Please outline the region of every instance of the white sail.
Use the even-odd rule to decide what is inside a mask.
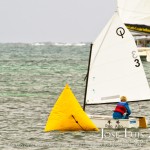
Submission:
[[[88,79],[86,95],[85,103],[88,104],[105,103],[118,102],[121,95],[126,95],[129,101],[134,101],[141,100],[150,99],[150,91],[149,87],[144,71],[140,58],[138,55],[137,46],[136,48],[135,42],[131,34],[122,22],[119,17],[117,13],[115,13],[93,44],[90,65]]]
[[[150,33],[150,0],[117,0],[117,4],[119,15],[125,24],[133,25],[137,25],[136,26],[132,26],[129,28],[134,29],[138,31],[144,31]]]

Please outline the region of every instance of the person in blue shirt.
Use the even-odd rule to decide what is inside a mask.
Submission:
[[[127,98],[125,96],[121,96],[120,98],[121,102],[118,103],[113,113],[113,118],[116,119],[128,119],[130,114],[131,114],[131,111],[129,106],[127,102]]]

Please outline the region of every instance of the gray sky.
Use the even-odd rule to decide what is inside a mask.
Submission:
[[[107,22],[111,17],[116,9],[116,4],[115,0],[0,0],[0,42],[49,42],[47,41],[56,42],[90,42],[94,40]]]

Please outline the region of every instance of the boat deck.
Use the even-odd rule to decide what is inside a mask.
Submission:
[[[145,117],[130,118],[128,119],[114,119],[110,116],[94,115],[88,115],[95,125],[99,128],[132,128],[147,127],[147,123]],[[142,126],[141,124],[142,122]]]

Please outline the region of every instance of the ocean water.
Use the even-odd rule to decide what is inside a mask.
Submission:
[[[137,149],[150,150],[150,128],[144,129],[128,129],[126,139],[124,136],[124,130],[105,130],[102,139],[102,132],[60,132],[58,131],[45,133],[44,128],[49,114],[54,104],[64,87],[66,83],[68,83],[81,105],[83,105],[85,87],[85,83],[84,79],[86,75],[87,71],[90,44],[77,44],[73,45],[67,44],[53,44],[49,43],[41,44],[13,44],[0,44],[0,150],[18,150],[22,149],[31,150],[74,150],[78,149],[83,150],[94,150],[98,149],[111,150],[115,149],[117,150],[124,149],[139,150]],[[149,121],[150,119],[150,101],[142,102],[130,103],[133,115],[145,115]],[[114,104],[103,104],[103,105],[91,107],[91,106],[86,107],[87,113],[98,114],[103,114],[110,115],[115,106]],[[149,84],[150,84],[150,63],[143,61],[144,67]]]

